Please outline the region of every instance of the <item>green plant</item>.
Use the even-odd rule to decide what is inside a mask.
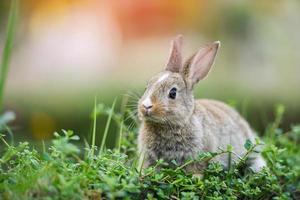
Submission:
[[[155,166],[150,167],[142,171],[137,166],[136,142],[137,129],[124,121],[131,111],[117,112],[112,108],[107,107],[102,104],[97,104],[93,111],[92,116],[104,115],[113,120],[122,129],[117,147],[113,149],[96,149],[92,140],[92,147],[81,148],[73,143],[80,139],[71,131],[62,131],[62,135],[56,132],[50,148],[45,148],[40,152],[30,146],[25,142],[15,146],[9,144],[2,134],[0,138],[6,147],[1,155],[0,164],[0,199],[98,199],[102,198],[107,199],[299,199],[300,191],[300,151],[297,147],[300,142],[300,125],[292,126],[290,131],[284,133],[274,124],[279,124],[277,119],[282,117],[283,112],[277,112],[276,121],[265,131],[269,133],[264,139],[266,145],[262,152],[268,163],[268,167],[256,174],[244,168],[246,160],[251,152],[255,151],[255,147],[262,144],[257,140],[254,144],[246,140],[245,147],[248,153],[237,163],[232,163],[230,169],[225,171],[219,163],[211,163],[204,171],[204,175],[202,179],[184,172],[184,166],[192,162],[200,162],[207,161],[220,154],[229,153],[234,153],[234,149],[230,145],[226,149],[215,152],[200,153],[196,160],[189,160],[183,166],[179,166],[174,162],[175,167],[170,167],[162,160],[158,160]]]
[[[18,13],[18,7],[19,1],[17,0],[12,0],[10,13],[8,21],[7,33],[6,37],[5,44],[2,56],[2,60],[0,68],[0,111],[2,111],[3,103],[3,99],[5,83],[6,80],[9,67],[10,59],[12,51],[14,38],[16,26],[17,17]]]

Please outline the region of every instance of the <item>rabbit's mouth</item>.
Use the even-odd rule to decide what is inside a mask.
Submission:
[[[161,120],[161,118],[156,117],[152,115],[153,116],[144,116],[145,123],[146,122],[151,123],[160,124],[164,121]]]
[[[162,121],[161,118],[162,117],[157,116],[156,113],[155,113],[151,110],[140,109],[139,116],[140,119],[147,122],[154,123],[152,122],[156,123],[160,123]]]
[[[150,110],[145,110],[143,113],[144,117],[151,117],[152,113],[152,111]]]
[[[140,110],[140,116],[141,118],[146,120],[146,121],[150,120],[148,121],[156,121],[156,122],[161,120],[161,119],[164,115],[165,112],[163,112],[160,110],[156,108],[158,107],[154,106],[150,108],[146,108],[141,106],[139,110]]]
[[[153,112],[154,111],[142,109],[141,112],[141,117],[146,120],[154,120],[156,118]]]

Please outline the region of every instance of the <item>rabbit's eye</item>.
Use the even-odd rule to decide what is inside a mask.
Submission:
[[[171,99],[175,99],[176,97],[177,90],[175,87],[173,88],[169,91],[169,93],[168,97]]]

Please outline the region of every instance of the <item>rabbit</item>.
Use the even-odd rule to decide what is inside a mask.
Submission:
[[[228,144],[232,145],[234,153],[231,157],[233,162],[237,162],[246,152],[244,145],[245,141],[249,139],[253,142],[257,136],[251,129],[248,123],[232,108],[224,103],[214,100],[209,100],[205,99],[195,100],[193,94],[193,88],[199,81],[206,77],[213,64],[220,45],[219,41],[214,42],[201,48],[197,53],[192,56],[183,64],[181,55],[183,39],[182,35],[179,35],[172,40],[170,54],[164,71],[161,72],[151,78],[144,93],[138,102],[138,117],[141,121],[138,137],[138,147],[140,158],[140,167],[145,168],[155,164],[158,159],[162,159],[171,165],[174,159],[178,165],[184,164],[188,158],[196,158],[199,152],[217,152],[221,149],[226,149]],[[252,171],[257,172],[267,165],[260,153],[254,153],[249,160],[248,164]],[[184,168],[187,171],[196,174],[202,174],[202,170],[206,167],[208,163],[192,163]],[[224,154],[216,157],[209,162],[219,162],[223,165],[225,169],[228,168],[228,154]]]

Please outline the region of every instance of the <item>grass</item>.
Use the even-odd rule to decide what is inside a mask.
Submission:
[[[0,63],[0,112],[4,111],[3,110],[3,105],[4,93],[5,83],[7,78],[9,67],[11,55],[13,47],[14,36],[16,27],[17,18],[18,14],[19,2],[18,0],[12,0],[11,2],[11,6],[7,27],[7,32],[6,36],[5,45],[2,54],[2,59]],[[13,135],[10,129],[7,125],[9,122],[14,120],[16,115],[12,112],[6,112],[0,115],[0,131],[5,131],[10,135],[12,139],[12,144],[13,142]]]
[[[109,128],[109,126],[111,122],[112,116],[114,111],[116,100],[116,98],[113,102],[111,109],[110,109],[108,118],[105,128],[103,136],[101,143],[99,154],[102,154],[106,140]]]
[[[13,44],[17,18],[18,12],[18,7],[19,1],[17,0],[12,0],[10,14],[8,19],[7,32],[4,49],[3,52],[2,59],[0,67],[0,109],[2,112],[3,102],[4,88],[7,77],[9,66]]]
[[[76,144],[79,139],[71,130],[54,133],[55,137],[49,147],[39,151],[32,147],[26,142],[13,145],[2,135],[1,140],[5,146],[0,155],[0,199],[139,199],[300,199],[300,149],[296,146],[300,145],[300,125],[293,125],[290,131],[284,132],[279,128],[284,109],[281,105],[276,108],[276,119],[266,128],[264,140],[266,144],[262,152],[268,163],[268,167],[259,173],[255,174],[245,168],[245,162],[249,155],[260,142],[254,144],[248,141],[244,144],[248,153],[237,163],[232,163],[230,170],[226,171],[219,163],[210,164],[204,171],[204,177],[200,179],[184,172],[182,166],[171,168],[162,160],[158,160],[156,165],[140,172],[137,161],[139,156],[136,152],[136,145],[137,127],[129,124],[124,120],[131,112],[127,111],[119,113],[114,110],[115,101],[112,108],[100,104],[96,105],[92,113],[93,116],[105,115],[109,118],[105,127],[109,127],[111,122],[116,123],[121,130],[117,146],[113,149],[104,149],[105,137],[102,138],[101,148],[95,147],[93,142],[97,132],[93,130],[92,146],[83,148]],[[217,152],[200,153],[197,160],[190,160],[186,163],[207,161],[222,153],[233,153],[234,149],[230,145],[227,149]],[[106,129],[103,134],[108,134]],[[158,166],[161,170],[157,170]]]

